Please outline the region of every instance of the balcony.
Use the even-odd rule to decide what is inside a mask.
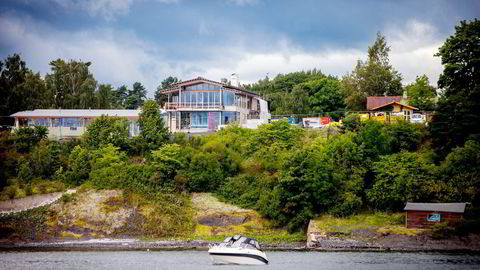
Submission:
[[[219,110],[225,108],[219,103],[203,103],[183,102],[169,102],[165,103],[165,109],[168,110],[186,109],[203,110],[203,109],[208,110],[216,109]]]

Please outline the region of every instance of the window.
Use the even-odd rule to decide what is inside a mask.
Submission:
[[[59,127],[63,126],[63,118],[52,118],[52,126],[55,127]]]
[[[441,220],[441,214],[437,213],[433,213],[435,214],[428,214],[427,219],[428,222],[440,222]]]
[[[226,125],[230,123],[237,121],[236,112],[222,112],[222,119],[221,123],[222,125]]]
[[[83,125],[83,119],[79,118],[64,118],[63,122],[63,126],[66,127],[82,127]]]
[[[224,91],[223,94],[223,101],[224,105],[229,106],[235,105],[234,104],[235,94],[231,92],[227,91]]]
[[[34,118],[31,124],[30,125],[30,121],[29,120],[29,125],[38,126],[42,126],[46,127],[50,126],[49,119],[47,118]]]
[[[191,127],[194,128],[208,128],[208,112],[192,112],[192,123]]]

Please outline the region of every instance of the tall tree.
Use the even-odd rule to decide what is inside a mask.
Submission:
[[[97,82],[89,71],[90,62],[86,62],[71,60],[67,62],[61,59],[58,59],[51,62],[50,63],[52,74],[46,74],[45,79],[48,90],[54,101],[53,107],[57,108],[76,109],[85,109],[93,107],[96,108],[95,91]]]
[[[161,92],[162,91],[168,88],[173,84],[180,82],[180,80],[176,77],[169,76],[164,80],[161,83],[156,89],[154,98],[158,104],[162,107],[167,101],[167,97],[166,95],[162,95]]]
[[[143,85],[139,82],[135,82],[133,85],[133,89],[132,90],[128,90],[128,95],[125,100],[126,104],[125,105],[126,109],[137,109],[144,105],[143,104],[146,98],[146,95],[147,91]]]
[[[480,20],[476,20],[468,22],[462,20],[459,25],[455,27],[456,31],[454,35],[449,37],[441,47],[436,55],[440,57],[444,66],[443,73],[439,76],[438,87],[444,90],[437,104],[437,110],[433,117],[430,127],[433,145],[440,160],[448,154],[452,148],[463,145],[467,139],[471,138],[480,141],[480,116],[479,112],[480,106]]]
[[[420,110],[431,111],[435,109],[435,99],[437,95],[436,92],[436,88],[430,85],[428,77],[424,74],[423,76],[417,77],[414,83],[408,85],[404,88],[407,91],[408,95],[411,99],[409,104],[411,105],[420,109]]]
[[[96,92],[97,108],[102,109],[108,109],[112,108],[114,104],[113,87],[109,84],[102,84],[98,86],[98,91]]]
[[[388,55],[391,47],[387,46],[385,37],[380,34],[382,33],[377,33],[376,39],[373,45],[368,48],[368,58],[366,62],[358,61],[356,66],[352,73],[346,75],[343,79],[344,86],[347,96],[345,100],[348,108],[354,110],[365,110],[367,97],[372,96],[387,95],[389,96],[402,94],[401,75],[389,63],[389,59]]]
[[[141,109],[141,112],[139,116],[139,121],[138,121],[141,132],[140,133],[140,137],[144,142],[146,152],[153,150],[157,150],[163,144],[168,141],[168,130],[162,117],[160,113],[160,108],[158,104],[153,100],[147,100]]]
[[[125,108],[126,103],[126,99],[128,95],[128,90],[127,86],[123,85],[122,86],[113,91],[113,107],[118,108]]]

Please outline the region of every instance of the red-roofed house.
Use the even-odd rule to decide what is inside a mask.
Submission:
[[[418,108],[411,106],[407,104],[408,99],[403,96],[372,96],[367,98],[367,108],[369,111],[384,112],[388,112],[400,114],[402,113],[409,120],[411,116],[414,111],[418,110]]]

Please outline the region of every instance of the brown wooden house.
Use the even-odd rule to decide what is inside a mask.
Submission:
[[[466,203],[407,203],[404,209],[406,212],[406,228],[427,228],[435,224],[443,222],[457,221],[463,219],[463,215],[465,210]]]

